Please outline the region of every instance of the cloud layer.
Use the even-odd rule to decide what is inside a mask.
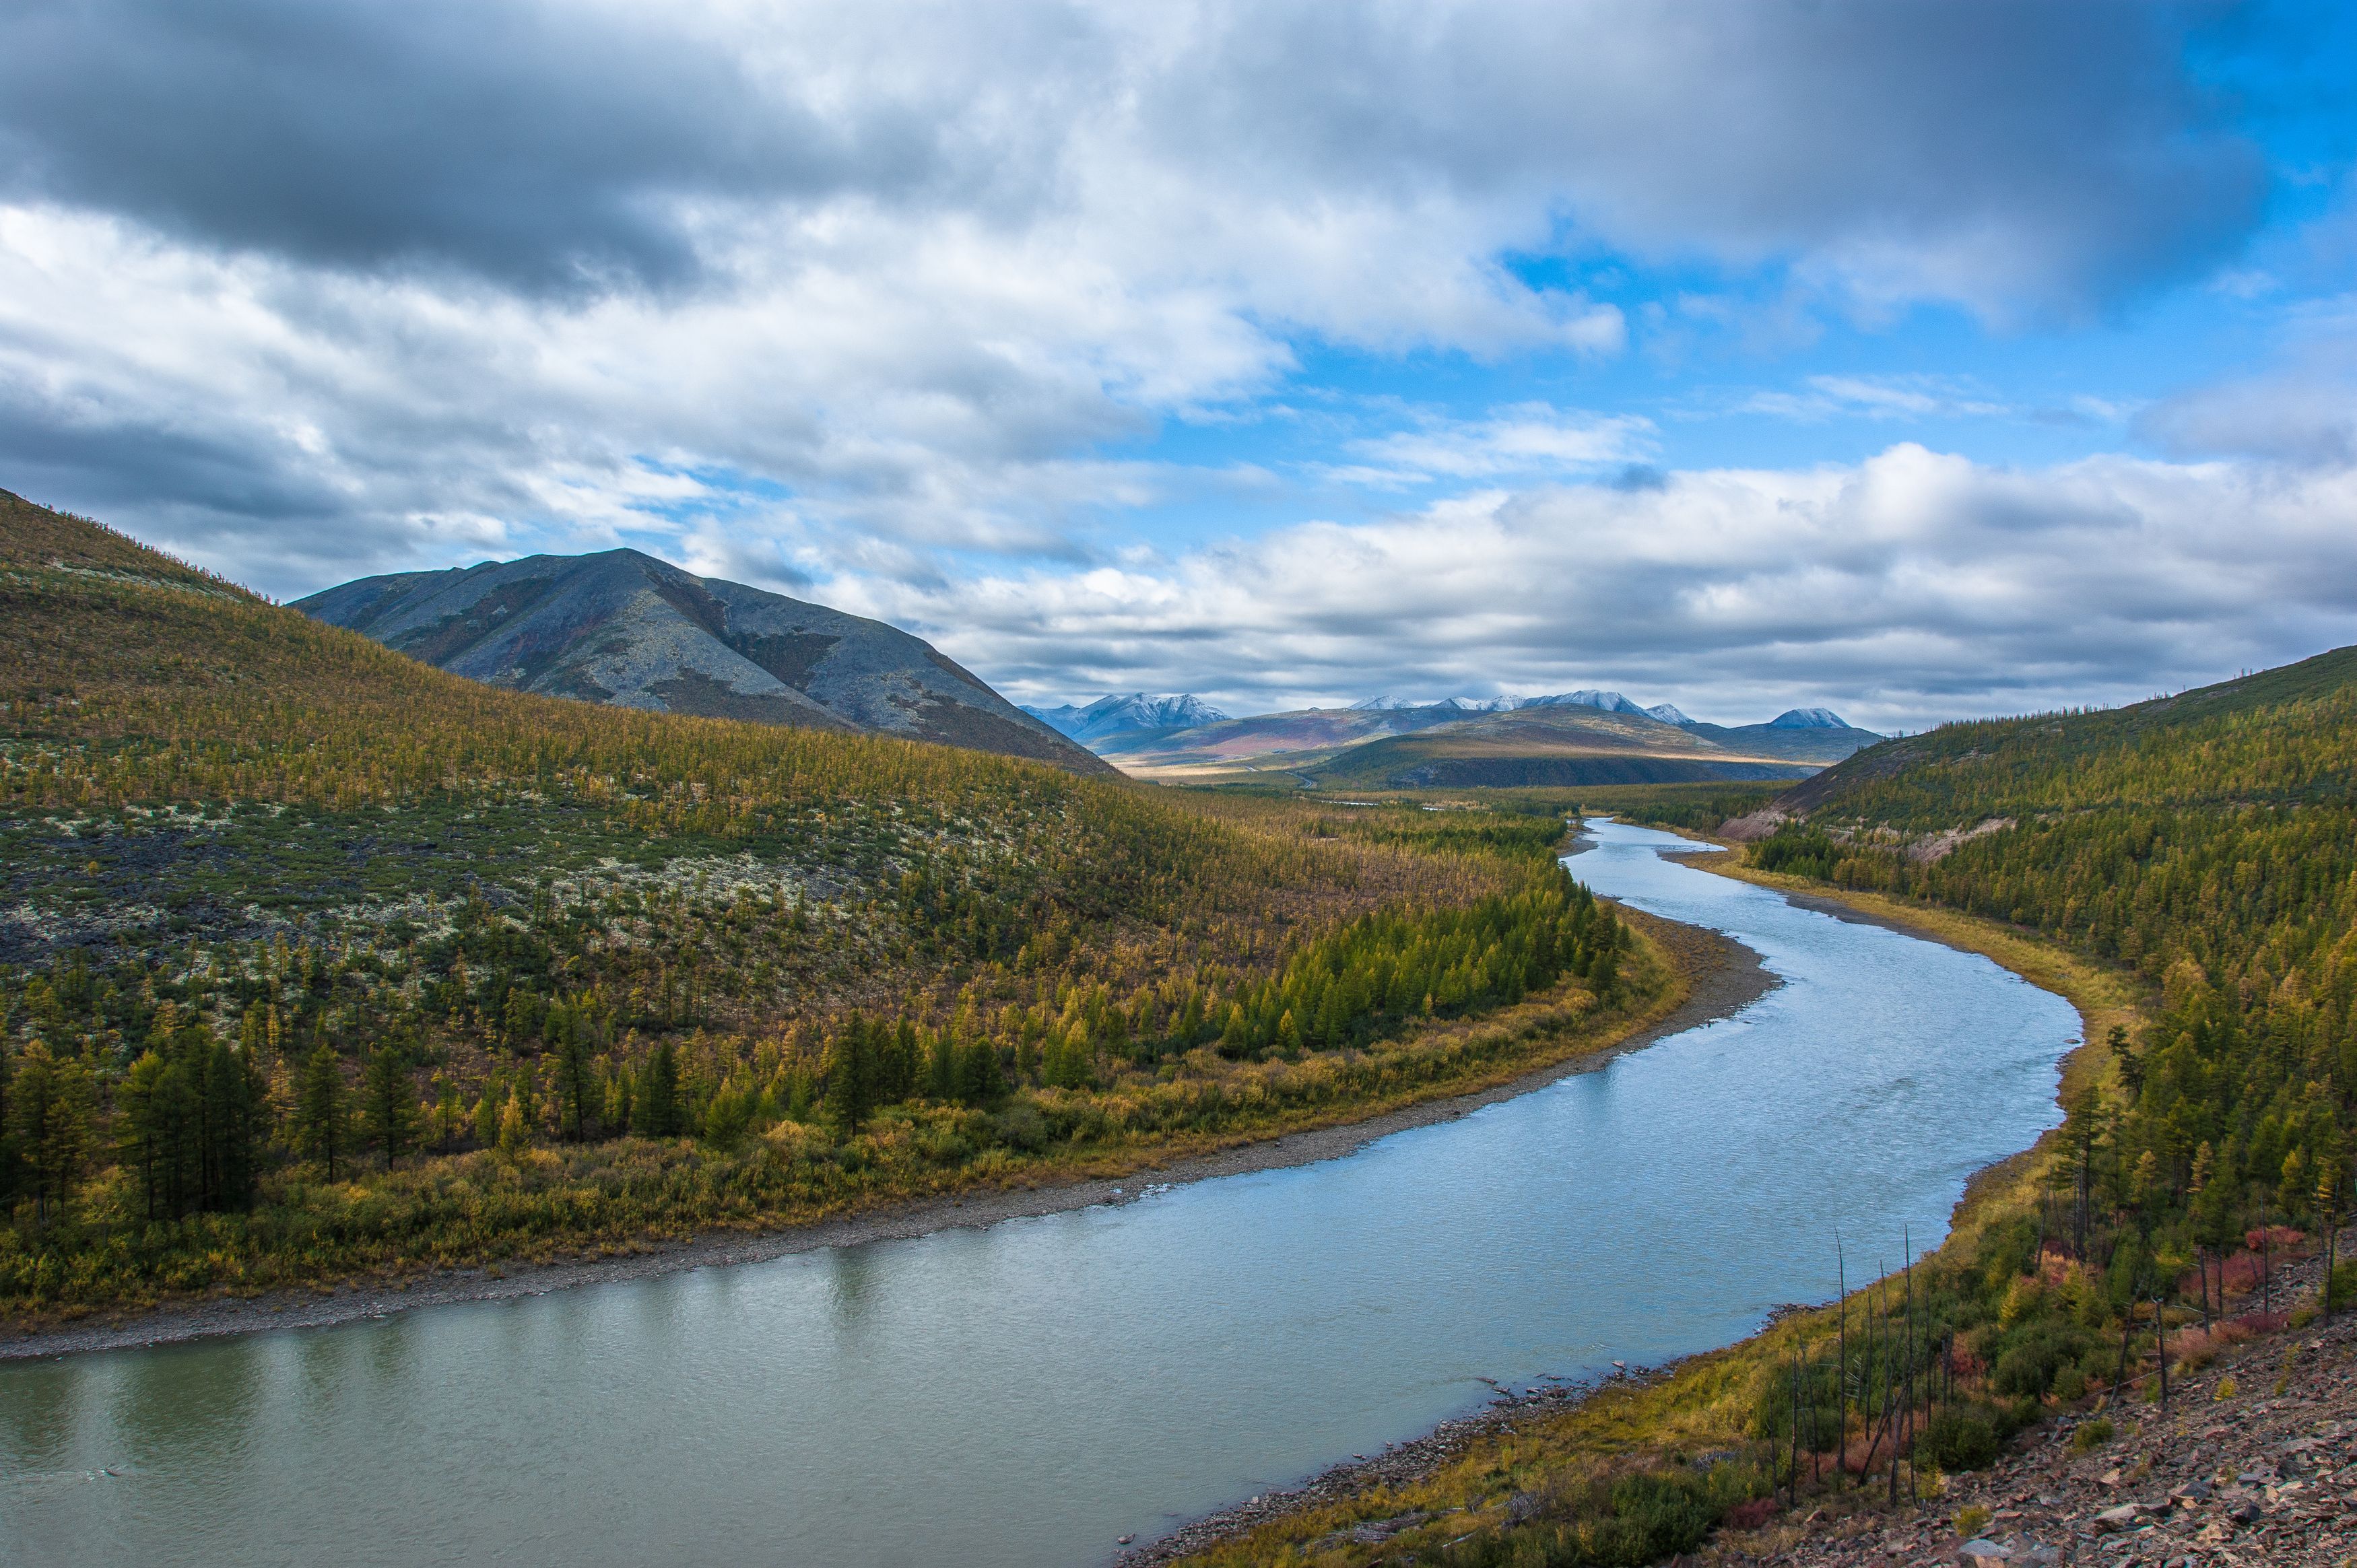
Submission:
[[[1724,723],[1757,722],[1793,704],[1828,701],[1867,725],[1919,725],[1943,718],[2142,697],[2233,670],[2288,661],[2357,635],[2357,473],[2097,458],[2036,471],[2009,471],[1901,444],[1862,464],[1795,472],[1731,470],[1675,474],[1655,488],[1568,487],[1477,494],[1372,525],[1313,524],[1163,563],[1075,575],[998,576],[944,596],[877,586],[869,608],[934,628],[954,657],[1052,688],[1115,691],[1192,688],[1250,709],[1387,693],[1426,698],[1612,686]]]
[[[1665,426],[1638,413],[1573,409],[1523,389],[1337,423],[1325,452],[1286,466],[1157,452],[1157,432],[1275,422],[1339,392],[1299,384],[1322,353],[1458,366],[1609,367],[1652,319],[1705,322],[1743,297],[1869,326],[1925,307],[2004,332],[2098,318],[2232,260],[2260,219],[2268,170],[2188,68],[2192,12],[2147,5],[1765,0],[1696,8],[1624,0],[1320,4],[696,0],[653,9],[613,0],[23,0],[0,14],[0,485],[90,511],[282,594],[373,571],[635,541],[708,569],[923,620],[979,668],[1060,695],[1142,684],[1266,693],[1617,682],[1741,703],[1799,681],[1900,715],[1976,689],[1997,700],[2256,646],[2249,596],[2182,541],[2118,574],[2119,529],[2170,540],[2201,506],[2280,508],[2338,480],[2276,468],[2351,463],[2345,417],[2275,418],[2328,368],[2178,399],[2147,420],[2180,465],[2101,464],[2016,477],[1897,450],[1862,467],[1782,473],[1663,473]],[[1180,498],[1458,492],[1412,515],[1158,554],[1123,521]],[[1968,377],[1842,369],[1749,406],[1806,423],[1995,416],[2008,405]],[[1648,270],[1726,290],[1713,300],[1630,284]]]

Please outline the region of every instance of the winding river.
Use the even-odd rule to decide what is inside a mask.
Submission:
[[[2058,1061],[2080,1028],[2071,1007],[1978,957],[1794,907],[1777,895],[1681,865],[1683,840],[1604,821],[1573,869],[1595,889],[1654,914],[1722,930],[1758,952],[1783,984],[1741,1011],[1458,1120],[1395,1134],[1341,1159],[1157,1190],[1125,1204],[503,1302],[437,1306],[364,1323],[0,1367],[0,1563],[371,1564],[468,1563],[1090,1564],[1182,1520],[1421,1431],[1508,1384],[1663,1360],[1743,1337],[1777,1304],[1831,1296],[1837,1228],[1857,1270],[1938,1240],[1966,1176],[2054,1123]]]

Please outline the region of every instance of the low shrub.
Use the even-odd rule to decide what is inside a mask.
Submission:
[[[2085,1349],[2084,1337],[2065,1325],[2045,1321],[2018,1337],[1997,1355],[1990,1378],[1991,1388],[2000,1394],[2021,1397],[2042,1397],[2051,1387],[2058,1372],[2065,1366],[2076,1361]]]
[[[1986,1412],[1946,1407],[1931,1415],[1914,1446],[1917,1454],[1927,1457],[1942,1470],[1951,1472],[1981,1469],[1994,1461],[1997,1455],[1998,1438],[1995,1424]]]
[[[1480,1535],[1451,1549],[1446,1558],[1451,1568],[1638,1568],[1694,1549],[1722,1521],[1738,1528],[1755,1528],[1774,1511],[1775,1504],[1760,1472],[1747,1465],[1728,1463],[1699,1474],[1689,1468],[1644,1470],[1598,1478],[1557,1499],[1544,1520]]]
[[[2082,1423],[2072,1435],[2072,1444],[2074,1450],[2083,1453],[2089,1452],[2111,1440],[2115,1432],[2114,1424],[2107,1417],[2096,1417]]]

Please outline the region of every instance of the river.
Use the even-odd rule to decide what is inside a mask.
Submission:
[[[1124,1204],[502,1302],[436,1306],[374,1321],[0,1367],[0,1563],[350,1564],[446,1563],[1089,1564],[1188,1519],[1420,1432],[1509,1385],[1661,1361],[1742,1337],[1777,1304],[1830,1298],[1838,1230],[1853,1270],[1937,1242],[1967,1176],[2054,1125],[2058,1063],[2081,1027],[2070,1006],[1977,956],[1794,907],[1777,894],[1692,869],[1673,836],[1604,821],[1571,866],[1592,888],[1652,913],[1723,931],[1758,952],[1783,984],[1741,1011],[1455,1121],[1394,1134],[1342,1159],[1156,1190]]]

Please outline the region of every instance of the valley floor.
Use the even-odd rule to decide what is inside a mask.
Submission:
[[[0,1361],[73,1354],[292,1327],[320,1327],[437,1305],[505,1299],[699,1268],[762,1262],[797,1252],[996,1224],[1003,1220],[1135,1200],[1151,1188],[1336,1158],[1391,1133],[1460,1117],[1745,1006],[1776,983],[1749,950],[1718,934],[1619,909],[1664,955],[1674,979],[1652,1006],[1603,1025],[1545,1034],[1544,999],[1480,1022],[1481,1026],[1522,1025],[1534,1031],[1534,1046],[1505,1076],[1476,1086],[1448,1082],[1405,1101],[1346,1108],[1316,1123],[1230,1138],[1211,1149],[1120,1148],[1084,1151],[1063,1169],[1028,1170],[1009,1186],[981,1183],[917,1200],[880,1201],[849,1214],[765,1230],[715,1230],[686,1239],[568,1252],[561,1244],[544,1256],[479,1266],[352,1279],[243,1295],[225,1293],[145,1308],[0,1326]]]

